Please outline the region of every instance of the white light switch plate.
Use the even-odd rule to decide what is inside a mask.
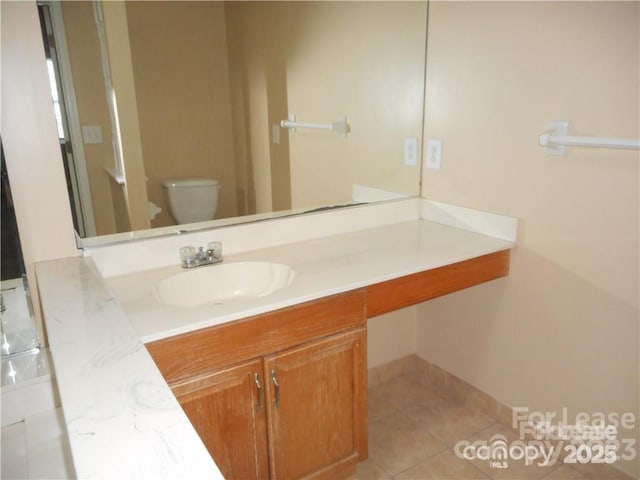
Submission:
[[[103,140],[102,127],[100,126],[82,126],[82,132],[83,140],[84,144],[102,144]]]

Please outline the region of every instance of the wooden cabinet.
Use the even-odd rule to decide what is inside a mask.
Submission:
[[[247,479],[345,478],[354,473],[357,462],[367,458],[366,394],[366,340],[364,290],[358,290],[208,329],[148,344],[148,348],[186,413],[226,479]]]
[[[266,422],[262,384],[262,360],[255,360],[189,380],[173,386],[173,391],[185,412],[225,478],[250,479],[262,479],[268,477],[268,468]]]
[[[350,466],[354,468],[359,458],[358,438],[362,429],[366,432],[366,425],[361,425],[360,412],[366,408],[364,391],[358,388],[364,368],[365,329],[359,329],[348,333],[336,335],[327,339],[289,350],[266,358],[264,364],[268,380],[269,453],[271,478],[284,479],[307,477],[313,475],[329,478],[339,478],[342,473],[348,475]]]

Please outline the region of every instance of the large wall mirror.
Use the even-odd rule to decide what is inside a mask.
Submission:
[[[209,227],[330,207],[419,195],[423,117],[427,2],[325,1],[274,2],[216,1],[137,1],[115,2],[79,1],[42,1],[39,8],[75,225],[84,244],[121,239],[126,232],[160,232]],[[188,191],[183,210],[199,210],[196,189],[208,205],[217,196],[215,212],[202,213],[206,218],[179,220],[168,199]],[[182,189],[167,182],[174,179],[199,179]],[[302,127],[290,128],[283,121],[294,121]]]

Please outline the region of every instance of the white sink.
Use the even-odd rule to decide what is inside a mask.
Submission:
[[[219,304],[234,300],[263,297],[291,284],[296,273],[287,265],[267,262],[239,262],[237,263],[224,263],[203,267],[199,267],[173,275],[158,282],[156,286],[156,294],[159,301],[164,304],[178,306],[194,306],[206,304]]]

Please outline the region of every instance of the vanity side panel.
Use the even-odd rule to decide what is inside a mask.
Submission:
[[[279,351],[313,339],[322,337],[366,324],[365,289],[360,289],[228,323],[145,344],[146,347],[168,383],[172,384],[178,381],[242,361]]]
[[[372,317],[460,290],[498,278],[509,275],[510,255],[510,250],[504,250],[449,265],[383,282],[367,287],[367,318]]]

